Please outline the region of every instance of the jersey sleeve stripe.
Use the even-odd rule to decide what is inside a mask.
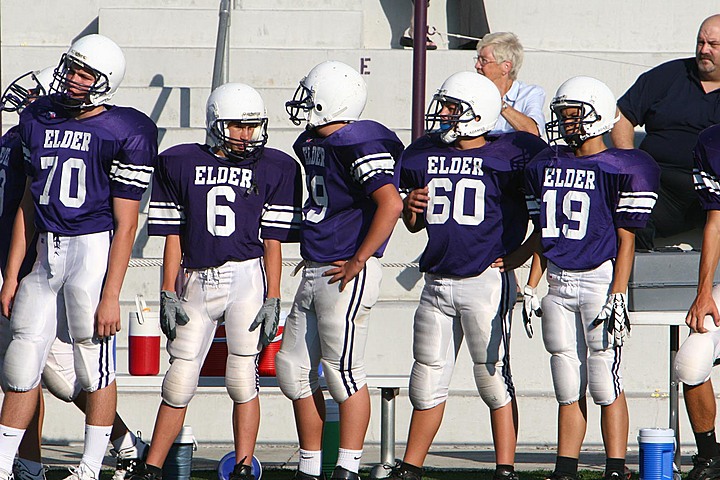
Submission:
[[[351,166],[354,176],[359,182],[363,183],[379,173],[393,175],[394,173],[395,162],[392,156],[388,153],[379,153],[370,155],[357,159]]]
[[[720,195],[720,182],[717,177],[705,171],[694,169],[693,174],[694,184],[695,190],[701,190],[708,189],[712,194]]]
[[[150,182],[153,169],[152,167],[123,164],[116,160],[113,160],[110,172],[110,180],[130,185],[146,188]]]

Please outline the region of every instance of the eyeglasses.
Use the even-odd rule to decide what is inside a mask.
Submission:
[[[474,56],[473,58],[476,63],[478,62],[482,65],[480,66],[485,66],[489,64],[496,63],[498,62],[494,60],[489,60],[485,58],[477,56]]]

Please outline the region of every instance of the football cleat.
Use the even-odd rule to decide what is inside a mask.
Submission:
[[[69,467],[68,470],[72,473],[68,476],[63,480],[97,480],[93,473],[85,464],[81,463],[78,467]]]
[[[21,462],[16,459],[13,464],[12,473],[15,480],[45,480],[46,478],[45,474],[46,468],[42,467],[38,473],[33,473]]]
[[[410,471],[409,465],[403,462],[398,461],[392,469],[389,477],[388,478],[392,479],[415,480],[422,480],[422,469],[419,469],[419,473],[416,471]]]
[[[519,480],[519,476],[513,469],[512,471],[506,470],[497,470],[497,468],[493,476],[493,480]]]
[[[353,472],[346,469],[340,466],[336,466],[331,476],[331,480],[359,480],[359,476],[358,473]]]
[[[111,449],[110,451],[111,455],[116,457],[116,468],[111,480],[123,480],[130,477],[132,474],[142,470],[141,466],[146,458],[149,450],[149,445],[138,436],[134,446],[119,450]]]
[[[321,475],[316,476],[304,473],[298,470],[293,478],[293,480],[325,480],[325,477],[324,473],[319,474]]]
[[[236,464],[233,470],[229,476],[229,480],[255,480],[255,476],[252,473],[252,465]]]
[[[578,479],[577,475],[566,474],[562,473],[554,472],[545,480],[578,480]]]
[[[696,455],[691,458],[694,466],[686,476],[686,480],[701,480],[720,479],[720,456],[713,457],[709,459],[705,459]]]

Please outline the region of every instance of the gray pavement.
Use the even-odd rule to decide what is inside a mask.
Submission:
[[[473,470],[494,468],[494,452],[490,447],[478,445],[437,445],[432,447],[426,462],[426,468],[434,470]],[[298,445],[284,444],[274,445],[262,444],[256,448],[256,454],[265,468],[280,469],[295,469],[297,464]],[[536,447],[519,447],[516,457],[516,469],[520,471],[544,470],[551,471],[554,465],[554,448]],[[60,468],[77,464],[82,456],[82,446],[78,444],[69,445],[43,445],[44,463],[51,468]],[[216,470],[219,459],[232,450],[232,445],[218,444],[200,444],[193,456],[193,470]],[[601,471],[604,467],[604,454],[601,448],[590,448],[581,452],[580,469],[591,469]],[[369,469],[378,463],[380,456],[379,445],[366,446],[363,457],[363,469]],[[638,471],[638,450],[630,450],[627,456],[628,467],[634,472]],[[690,456],[693,452],[683,450],[683,471],[689,470],[691,462]],[[109,468],[114,465],[114,459],[108,456],[104,464]],[[402,455],[403,447],[399,446],[396,451],[398,458]]]

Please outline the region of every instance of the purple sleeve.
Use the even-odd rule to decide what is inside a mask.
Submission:
[[[283,242],[298,242],[300,229],[302,222],[302,176],[299,164],[289,157],[280,170],[280,177],[266,200],[261,219],[261,238],[277,240]]]
[[[659,188],[659,180],[660,172],[659,168],[649,156],[643,152],[636,150],[634,152],[647,156],[636,159],[627,159],[624,165],[623,171],[620,176],[618,204],[614,214],[614,223],[616,228],[643,228],[649,219],[657,199],[657,192]]]
[[[525,197],[528,213],[535,229],[539,229],[541,227],[540,222],[540,210],[541,200],[539,195],[541,190],[540,182],[538,176],[538,172],[539,168],[537,162],[531,162],[525,170]]]
[[[394,151],[381,141],[370,141],[354,145],[347,149],[341,157],[354,180],[361,185],[365,194],[369,196],[376,190],[387,184],[398,185],[394,173],[396,160],[401,150]]]
[[[133,135],[126,138],[118,155],[112,162],[110,173],[111,187],[111,195],[115,197],[139,201],[150,183],[153,169],[152,165],[157,155],[157,128],[145,128]]]
[[[148,235],[155,236],[179,235],[185,222],[184,209],[180,197],[177,184],[173,181],[168,163],[168,157],[161,155],[157,158],[155,172],[153,177],[148,219]]]
[[[702,131],[694,150],[694,168],[693,172],[694,186],[699,198],[700,203],[705,210],[720,210],[720,170],[720,127],[714,126]]]

